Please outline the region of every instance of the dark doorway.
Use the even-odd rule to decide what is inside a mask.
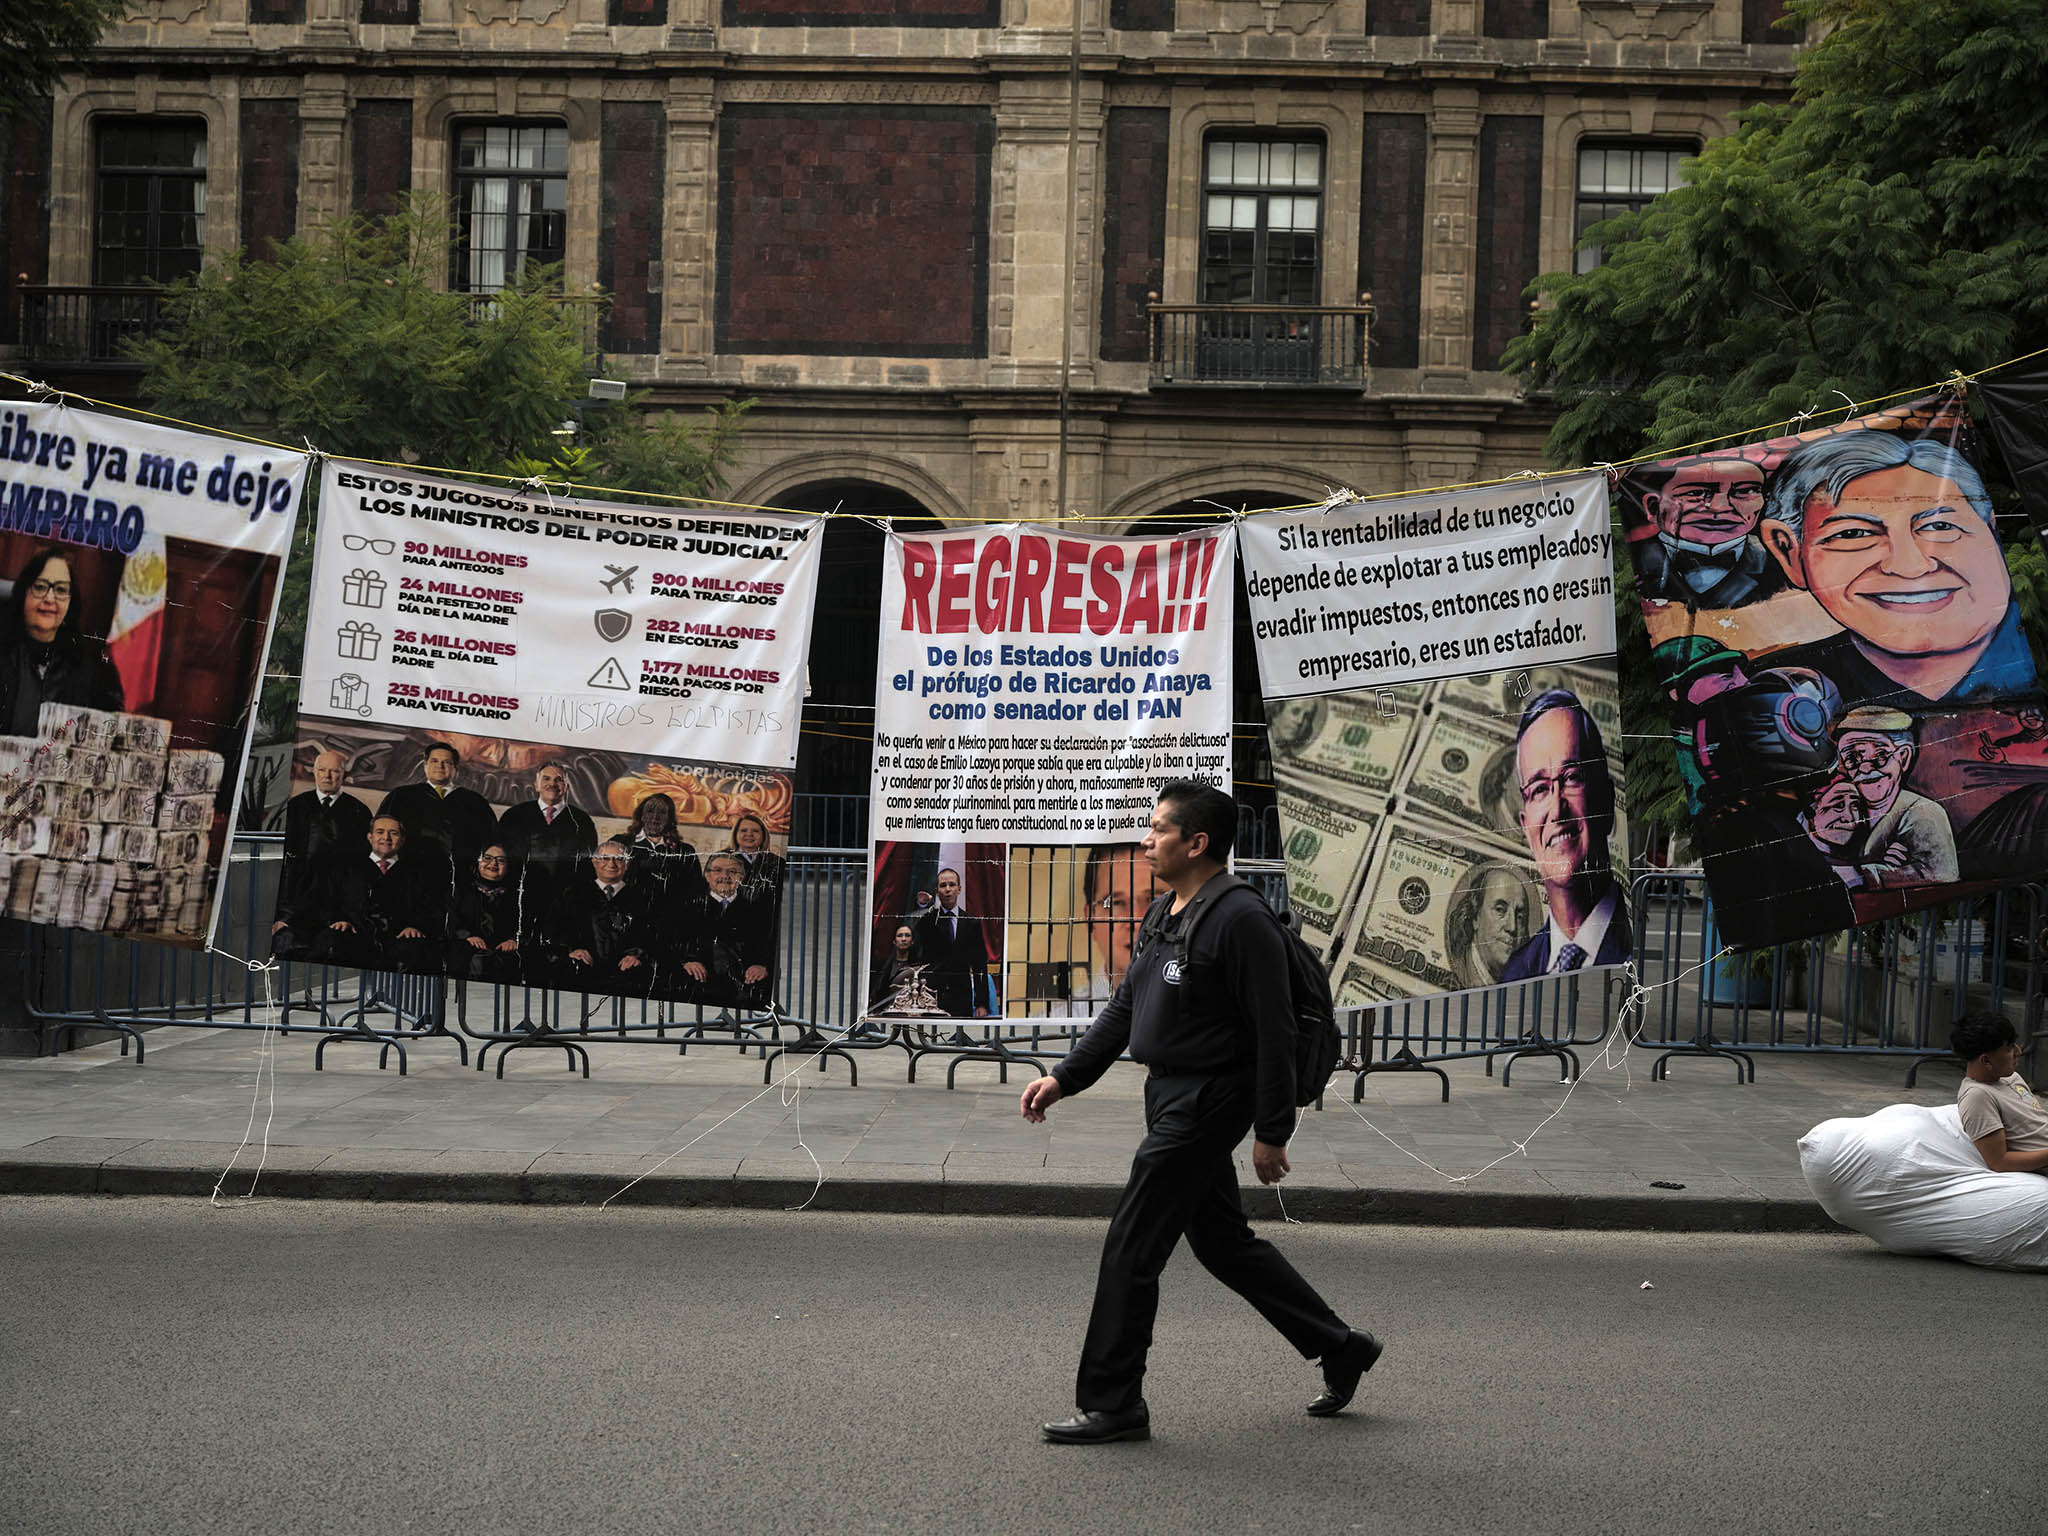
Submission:
[[[801,846],[854,848],[867,844],[884,533],[879,521],[892,518],[897,528],[933,528],[941,526],[925,506],[906,493],[860,480],[814,482],[775,497],[778,506],[792,510],[828,513],[813,624],[797,778],[803,796],[791,841]]]

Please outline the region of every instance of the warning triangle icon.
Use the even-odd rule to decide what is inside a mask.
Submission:
[[[618,660],[609,656],[604,663],[588,680],[588,687],[619,691],[633,691],[633,684]]]

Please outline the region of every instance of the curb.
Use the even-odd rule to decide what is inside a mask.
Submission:
[[[469,1204],[592,1205],[606,1202],[654,1208],[806,1209],[871,1214],[1105,1218],[1115,1210],[1120,1183],[827,1177],[690,1173],[645,1175],[627,1189],[620,1173],[314,1169],[265,1168],[258,1179],[259,1192],[273,1198]],[[1814,1201],[1717,1196],[1547,1193],[1458,1189],[1424,1191],[1339,1189],[1311,1185],[1288,1191],[1290,1213],[1314,1222],[1659,1232],[1820,1233],[1846,1231]],[[223,1163],[198,1166],[55,1159],[0,1162],[0,1195],[210,1196],[220,1182]],[[239,1196],[253,1170],[238,1165],[228,1182]]]

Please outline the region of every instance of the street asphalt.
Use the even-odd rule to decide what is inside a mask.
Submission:
[[[261,1195],[384,1200],[794,1208],[933,1214],[1104,1216],[1112,1207],[1141,1131],[1141,1069],[1126,1064],[1034,1126],[1020,1119],[1016,1096],[1032,1070],[963,1060],[949,1090],[945,1057],[926,1057],[908,1082],[906,1052],[887,1046],[847,1058],[763,1060],[732,1045],[590,1039],[591,1075],[585,1080],[560,1049],[524,1049],[463,1066],[451,1039],[411,1040],[405,1076],[369,1042],[332,1043],[316,1072],[317,1035],[210,1028],[152,1030],[144,1065],[109,1042],[49,1057],[0,1059],[0,1194]],[[1320,1110],[1307,1110],[1289,1150],[1294,1172],[1277,1193],[1258,1188],[1240,1151],[1249,1214],[1325,1221],[1686,1231],[1836,1231],[1801,1178],[1795,1142],[1816,1123],[1898,1102],[1941,1103],[1953,1097],[1957,1070],[1937,1063],[1909,1090],[1902,1058],[1758,1056],[1755,1082],[1740,1083],[1729,1060],[1675,1059],[1665,1081],[1652,1080],[1653,1048],[1582,1050],[1583,1075],[1567,1084],[1555,1059],[1521,1058],[1505,1082],[1478,1060],[1448,1064],[1449,1101],[1432,1074],[1374,1072],[1354,1104],[1351,1074],[1340,1074]]]

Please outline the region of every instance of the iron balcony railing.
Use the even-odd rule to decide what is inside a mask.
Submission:
[[[1205,386],[1363,389],[1367,378],[1371,304],[1367,302],[1354,306],[1292,306],[1151,303],[1148,307],[1151,382],[1154,387]]]
[[[22,342],[27,362],[60,363],[138,368],[126,347],[131,340],[153,337],[161,323],[163,293],[157,289],[38,285],[22,287]]]

